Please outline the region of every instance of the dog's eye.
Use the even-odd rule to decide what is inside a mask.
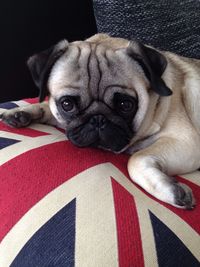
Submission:
[[[63,110],[67,112],[72,111],[74,107],[75,104],[73,99],[69,97],[64,97],[66,98],[62,98],[61,101],[61,105]]]
[[[114,97],[114,105],[116,110],[121,113],[126,114],[134,113],[137,108],[137,103],[136,99],[130,96],[124,94],[116,93]]]
[[[132,101],[127,100],[123,100],[119,102],[118,105],[118,109],[119,109],[124,112],[131,112],[133,108],[133,104]]]

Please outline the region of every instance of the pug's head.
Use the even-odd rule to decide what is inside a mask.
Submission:
[[[49,105],[53,115],[65,128],[68,139],[77,146],[82,147],[98,147],[116,152],[120,152],[126,149],[129,145],[139,129],[148,111],[149,99],[149,94],[157,94],[161,96],[167,96],[171,94],[171,90],[167,87],[161,77],[166,67],[167,62],[164,56],[152,48],[145,46],[138,42],[117,38],[113,38],[107,35],[98,34],[84,41],[72,42],[62,41],[55,46],[34,56],[29,59],[28,63],[33,79],[40,90],[40,101],[43,101],[46,96],[49,95]]]

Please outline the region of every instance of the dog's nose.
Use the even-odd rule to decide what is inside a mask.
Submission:
[[[90,119],[90,123],[93,127],[97,127],[99,129],[103,129],[105,126],[107,122],[107,120],[104,115],[98,114],[99,115],[95,115]]]

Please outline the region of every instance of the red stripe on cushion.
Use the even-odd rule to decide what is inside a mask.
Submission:
[[[27,102],[31,104],[39,103],[39,98],[29,98],[27,99],[22,100],[26,102]]]
[[[134,200],[133,196],[124,188],[120,185],[112,178],[112,183],[114,199],[116,216],[117,229],[118,239],[119,267],[128,267],[132,266],[143,267],[144,263],[142,249],[142,245],[141,241],[139,224],[138,217]]]
[[[17,129],[19,128],[13,128],[7,125],[2,122],[0,122],[0,130],[3,131],[9,132],[17,134],[26,136],[31,137],[37,137],[42,136],[49,135],[49,133],[43,132],[36,130],[35,130],[28,128],[23,128]]]
[[[56,129],[63,133],[67,133],[65,132],[67,131],[59,127],[55,127]]]
[[[101,163],[110,162],[119,167],[127,175],[127,161],[128,157],[125,155],[114,155],[113,153],[92,149],[81,149],[74,146],[69,142],[63,141],[34,149],[22,154],[7,162],[0,167],[0,219],[0,241],[12,227],[27,211],[47,194],[61,184],[77,174],[91,167]]]
[[[25,101],[31,104],[39,103],[39,98],[37,97],[35,98],[30,98],[22,100]],[[46,97],[44,101],[48,101],[48,97]]]

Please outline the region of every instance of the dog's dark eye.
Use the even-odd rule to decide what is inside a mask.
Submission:
[[[135,112],[137,108],[137,100],[134,98],[130,96],[124,94],[116,93],[114,97],[114,106],[117,111],[124,114],[131,114]]]
[[[75,103],[73,99],[69,97],[64,97],[66,98],[62,98],[61,101],[61,105],[63,110],[67,112],[72,111],[74,107]]]
[[[131,112],[133,108],[133,104],[132,101],[127,100],[123,100],[119,102],[118,105],[118,109],[119,109],[124,112]]]

